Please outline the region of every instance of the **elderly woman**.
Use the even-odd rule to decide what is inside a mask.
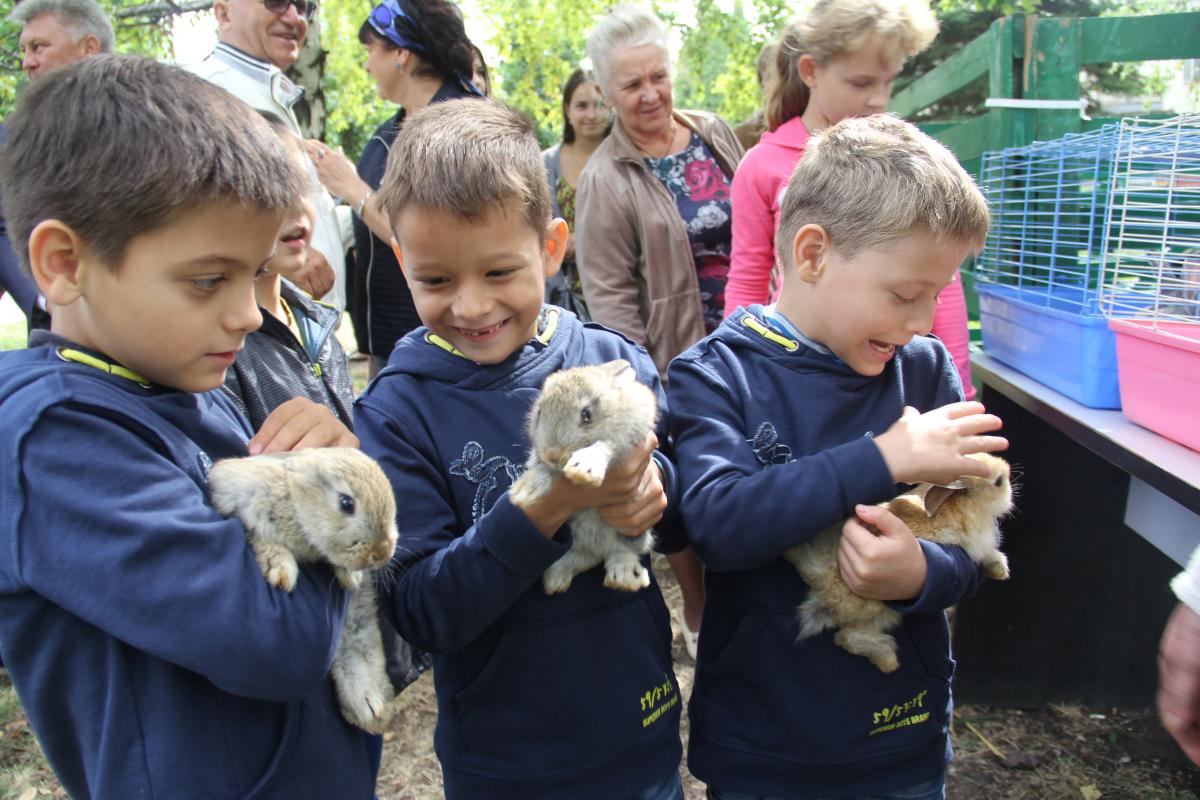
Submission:
[[[359,350],[371,355],[370,372],[372,376],[383,366],[397,339],[421,324],[411,296],[390,245],[391,226],[375,206],[374,195],[384,173],[388,152],[406,116],[432,103],[482,94],[471,82],[474,52],[457,6],[445,0],[381,0],[360,27],[359,38],[366,51],[366,71],[373,77],[380,98],[402,108],[378,128],[363,150],[357,168],[342,154],[317,141],[308,141],[308,150],[322,182],[330,192],[347,200],[355,214],[356,290],[359,305],[356,326],[365,325],[366,336],[359,335]]]
[[[729,126],[711,113],[673,108],[671,67],[664,27],[656,17],[635,6],[617,6],[599,22],[588,38],[587,50],[602,90],[617,116],[611,135],[598,148],[580,177],[576,200],[576,248],[586,302],[594,320],[622,332],[647,347],[663,377],[670,359],[714,329],[720,322],[731,247],[730,181],[744,151]]]
[[[728,125],[711,113],[674,108],[671,69],[665,28],[655,16],[635,6],[616,6],[588,36],[587,50],[603,94],[617,112],[613,130],[592,156],[581,174],[576,196],[576,255],[588,309],[595,321],[615,329],[647,347],[664,379],[670,359],[717,327],[721,323],[731,246],[730,182],[744,150]],[[682,636],[693,659],[703,607],[702,566],[691,550],[668,557],[682,590],[684,603]]]

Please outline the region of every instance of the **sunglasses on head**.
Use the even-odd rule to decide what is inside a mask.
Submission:
[[[309,0],[263,0],[263,4],[268,11],[274,14],[281,16],[285,14],[290,6],[294,6],[299,14],[307,21],[311,22],[316,15],[318,7],[316,3]]]
[[[394,20],[398,17],[402,17],[406,16],[400,8],[391,4],[381,4],[374,7],[370,14],[369,19],[377,31],[382,34],[390,30]]]

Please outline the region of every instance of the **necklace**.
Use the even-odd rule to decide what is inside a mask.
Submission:
[[[673,146],[677,131],[676,121],[672,117],[669,123],[669,134],[664,152],[659,156],[650,150],[642,147],[638,147],[641,151],[651,158],[658,159],[664,158],[671,154],[674,148]]]

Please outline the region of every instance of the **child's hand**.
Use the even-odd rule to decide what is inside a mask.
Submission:
[[[965,457],[968,453],[993,452],[1006,449],[1009,443],[1002,437],[982,434],[999,429],[1003,423],[998,417],[984,413],[984,406],[977,402],[956,402],[922,414],[907,406],[901,418],[875,440],[894,481],[901,483],[948,483],[963,475],[988,476],[988,468],[976,460]]]
[[[289,274],[280,273],[314,298],[321,298],[334,287],[335,279],[335,272],[323,254],[309,246],[305,263],[300,269]]]
[[[606,509],[600,512],[610,523],[626,532],[646,518],[654,521],[632,535],[643,532],[661,517],[662,508],[654,509],[655,503],[665,507],[666,501],[657,473],[651,462],[651,455],[658,443],[657,436],[651,432],[640,446],[636,448],[622,461],[613,465],[606,471],[604,480],[596,487],[573,483],[561,475],[555,475],[548,491],[535,503],[525,506],[523,510],[537,529],[547,536],[551,536],[576,512],[590,508]],[[649,483],[646,474],[649,469],[654,473]]]
[[[1200,765],[1200,617],[1182,602],[1177,605],[1166,626],[1160,643],[1159,660],[1159,687],[1157,695],[1157,706],[1164,725],[1192,762]]]
[[[905,600],[919,596],[924,587],[927,571],[927,566],[924,554],[917,540],[903,521],[890,512],[878,506],[856,505],[857,518],[849,518],[843,526],[842,537],[838,552],[838,563],[843,579],[851,590],[863,597],[880,601]],[[877,536],[868,525],[880,531]]]
[[[644,460],[637,464],[629,464],[634,470],[641,469],[640,480],[636,488],[626,501],[602,506],[598,510],[600,517],[621,534],[628,537],[637,537],[657,524],[667,506],[667,499],[663,485],[660,469],[650,456],[654,448],[652,445],[649,452]]]
[[[359,440],[327,407],[303,397],[296,397],[284,403],[271,412],[258,431],[248,444],[249,454],[254,455],[328,446],[359,447]]]

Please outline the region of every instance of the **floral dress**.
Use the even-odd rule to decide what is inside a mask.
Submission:
[[[675,199],[679,212],[687,230],[696,267],[706,329],[710,334],[722,321],[724,306],[724,291],[730,264],[731,232],[730,182],[710,149],[694,131],[686,148],[680,152],[660,158],[644,158],[647,167],[665,186]]]

